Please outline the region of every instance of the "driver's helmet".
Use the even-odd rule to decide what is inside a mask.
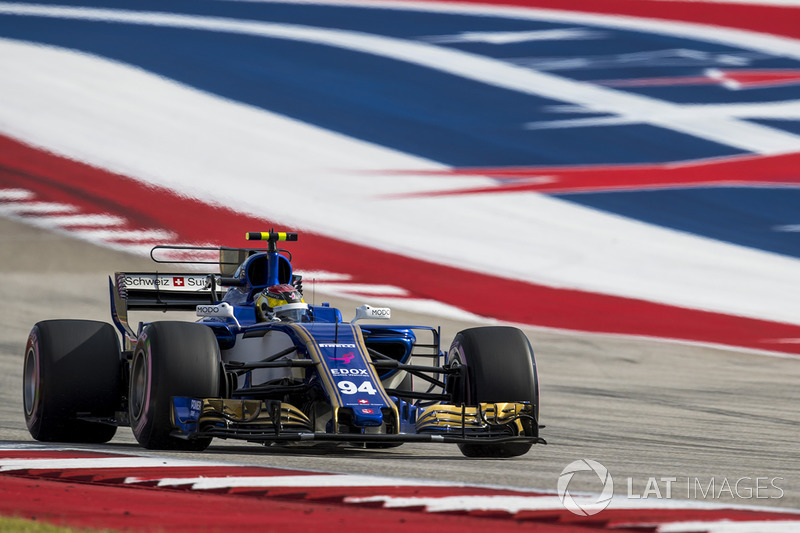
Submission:
[[[309,306],[303,301],[301,292],[291,285],[288,284],[272,285],[260,293],[256,300],[256,313],[259,321],[271,321],[275,320],[288,321],[301,321],[305,316]]]

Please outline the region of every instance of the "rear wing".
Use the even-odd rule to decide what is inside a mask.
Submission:
[[[112,316],[117,327],[126,339],[135,342],[137,336],[128,323],[128,310],[167,311],[195,311],[197,305],[216,303],[222,298],[223,294],[220,290],[221,277],[217,274],[163,273],[138,272],[132,273],[116,272],[113,279],[109,278]]]
[[[132,273],[116,272],[115,277],[115,291],[121,299],[125,301],[129,309],[153,310],[164,311],[171,310],[194,311],[197,305],[213,303],[220,300],[222,296],[218,291],[220,276],[211,274],[163,273]]]
[[[276,243],[280,241],[297,241],[297,233],[271,232],[250,232],[245,235],[248,240],[266,241],[269,248],[239,248],[196,246],[160,245],[153,247],[150,252],[151,259],[157,263],[205,265],[212,265],[219,270],[219,274],[207,273],[117,272],[109,281],[112,319],[122,335],[127,351],[136,342],[137,336],[128,323],[128,310],[171,311],[196,311],[198,305],[218,303],[229,287],[243,286],[249,283],[257,288],[252,279],[253,274],[246,271],[239,277],[233,277],[250,257],[261,252],[266,252],[267,270],[274,279],[264,277],[262,285],[279,284],[281,271],[285,274],[286,282],[291,282],[299,287],[300,277],[291,274],[291,254],[286,250],[278,250]],[[285,252],[290,258],[282,257],[278,252]],[[249,265],[255,269],[257,263],[253,260]]]

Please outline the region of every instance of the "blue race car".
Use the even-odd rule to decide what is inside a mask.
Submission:
[[[350,323],[343,320],[341,311],[326,304],[309,306],[303,298],[301,276],[293,273],[290,253],[277,247],[279,241],[297,241],[297,233],[270,232],[247,233],[247,239],[266,241],[267,248],[254,249],[157,246],[150,253],[156,263],[215,263],[220,273],[118,273],[109,281],[113,324],[84,320],[49,320],[36,323],[29,336],[24,357],[23,395],[26,424],[33,438],[42,441],[98,443],[110,441],[119,426],[130,426],[138,442],[147,449],[204,450],[214,438],[237,439],[270,445],[325,444],[386,448],[409,442],[455,443],[469,457],[511,457],[525,454],[540,439],[538,377],[532,347],[523,332],[513,327],[478,327],[459,331],[446,353],[441,348],[438,327],[378,324],[391,317],[390,309],[360,306]],[[135,332],[128,323],[128,310],[194,311],[199,320],[141,322]],[[196,260],[198,253],[215,255],[214,261]]]

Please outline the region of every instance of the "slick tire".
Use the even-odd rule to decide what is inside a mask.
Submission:
[[[201,398],[218,397],[220,384],[220,355],[217,340],[210,328],[197,323],[164,321],[151,323],[145,327],[137,342],[131,364],[129,394],[129,414],[132,431],[139,444],[148,449],[202,451],[211,443],[211,438],[182,439],[171,436],[172,429],[171,416],[172,408],[171,397],[180,396]]]
[[[77,418],[106,418],[111,421],[120,407],[121,357],[118,338],[115,328],[107,323],[83,320],[50,320],[37,323],[30,333],[26,346],[23,365],[23,404],[26,424],[33,439],[46,442],[99,443],[108,442],[115,435],[117,426],[112,423],[95,422]]]
[[[537,421],[539,402],[538,377],[533,350],[525,334],[517,328],[501,326],[468,328],[457,334],[448,352],[447,362],[466,366],[466,383],[454,382],[447,388],[454,396],[455,402],[475,407],[480,403],[526,401],[532,403]],[[459,444],[460,451],[467,457],[512,457],[526,454],[533,445],[526,443],[510,443],[490,444]],[[461,389],[466,392],[461,396]]]

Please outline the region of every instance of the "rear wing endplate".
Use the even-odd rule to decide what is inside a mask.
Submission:
[[[138,337],[128,324],[128,310],[171,311],[195,311],[197,305],[216,303],[223,297],[219,290],[220,276],[215,274],[140,272],[132,273],[116,272],[113,279],[109,278],[112,317],[120,332],[132,342]]]

